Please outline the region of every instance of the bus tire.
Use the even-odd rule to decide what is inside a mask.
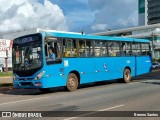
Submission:
[[[123,76],[123,82],[125,83],[129,83],[131,80],[131,72],[127,67],[124,71]]]
[[[70,73],[68,76],[67,83],[66,88],[67,86],[67,90],[71,92],[76,90],[78,87],[79,82],[78,84],[78,78],[77,77],[74,73]]]

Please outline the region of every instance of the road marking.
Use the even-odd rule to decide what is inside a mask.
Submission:
[[[100,110],[93,112],[88,113],[76,116],[77,117],[73,117],[65,119],[63,120],[70,120],[77,119],[77,118],[86,116],[92,114],[102,111],[105,111],[117,108],[125,106],[124,104],[120,105],[119,105],[112,107]]]
[[[45,97],[30,99],[24,100],[11,102],[5,103],[0,104],[0,106],[3,105],[12,104],[17,103],[30,101],[35,100],[48,98],[49,96]]]
[[[106,111],[120,107],[126,106],[123,104],[121,105],[120,105],[108,108],[100,110],[98,111]]]

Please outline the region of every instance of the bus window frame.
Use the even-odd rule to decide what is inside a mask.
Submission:
[[[54,42],[54,45],[56,43],[60,43],[60,51],[58,51],[62,54],[63,54],[63,50],[62,52],[63,48],[63,40],[62,42],[63,39],[57,37],[47,36],[45,38],[44,50],[45,50],[44,54],[45,52],[45,57],[47,52],[47,57],[49,57],[48,52],[49,48],[48,50],[49,46],[48,48],[48,42]],[[58,58],[59,57],[57,57],[53,60],[51,60],[47,61],[47,59],[44,60],[46,60],[46,64],[49,65],[54,64],[58,64],[62,63],[62,55]],[[45,48],[47,45],[47,49]],[[58,52],[57,55],[56,56],[58,56]]]
[[[125,57],[129,57],[133,56],[132,53],[132,43],[134,42],[122,41],[121,40],[120,44],[121,56]],[[129,44],[130,49],[126,49],[125,47],[125,50],[126,54],[124,56],[123,54],[124,50],[122,46],[121,45],[123,43],[125,43],[126,46],[126,43]],[[130,50],[130,54],[128,53]]]
[[[78,51],[77,50],[79,49],[77,48],[77,42],[78,40],[74,38],[62,38],[62,58],[77,58],[77,57],[80,57],[78,56]],[[72,43],[71,43],[72,45],[71,47],[73,47],[68,50],[69,51],[69,53],[72,53],[74,51],[75,56],[69,56],[67,55],[67,51],[66,51],[68,48],[66,48],[66,41],[68,41],[71,40]],[[76,46],[74,47],[74,46]],[[73,50],[72,49],[73,49]],[[71,50],[72,50],[72,51]]]
[[[108,57],[121,57],[122,56],[121,53],[121,49],[120,45],[121,41],[115,41],[117,40],[113,41],[108,40],[106,41],[107,43],[107,49]],[[120,55],[117,55],[116,51],[115,54],[116,55],[110,55],[109,50],[109,42],[112,42],[117,44],[119,49]],[[116,50],[118,49],[113,49]]]
[[[151,56],[151,47],[149,43],[142,42],[141,45],[142,52],[142,56],[147,56]],[[142,49],[142,44],[144,44],[148,45],[149,49],[146,49]],[[147,51],[146,50],[150,50],[147,52],[149,53],[144,55],[143,52],[143,50],[145,50],[145,53]]]
[[[119,41],[113,40],[115,41],[109,40],[101,40],[87,39],[83,39],[71,38],[67,38],[59,37],[61,38],[56,37],[57,39],[57,41],[61,41],[61,52],[62,54],[61,59],[60,61],[54,62],[52,64],[56,63],[60,63],[61,60],[61,63],[63,58],[93,58],[108,57],[125,57],[140,56],[145,56],[143,55],[142,54],[142,48],[141,44],[149,44],[149,47],[150,47],[150,44],[148,43],[143,42],[127,41]],[[64,41],[68,40],[66,39],[72,39],[72,43],[74,40],[75,44],[76,52],[77,55],[73,57],[65,57],[64,46],[65,46],[64,43],[65,45]],[[101,56],[103,55],[97,56],[95,56],[95,42],[101,42],[106,44],[106,49],[107,53],[106,56]],[[108,45],[110,41],[111,42],[118,44],[120,55],[112,56],[109,55],[109,49]],[[122,52],[123,48],[121,48],[121,43],[129,43],[130,45],[130,50],[131,54],[129,55],[126,54],[125,56],[123,55],[122,54],[123,50]],[[86,45],[87,41],[90,41],[92,46],[93,54],[93,56],[87,56],[87,49],[89,49]],[[85,52],[85,56],[80,56],[80,54],[79,49],[80,51],[79,41],[84,41],[85,43],[85,44],[84,48],[83,48]],[[140,44],[140,50],[139,48],[141,55],[137,55],[137,44]],[[136,44],[136,49],[135,47],[136,53],[136,55],[133,55],[133,46],[131,45]],[[100,55],[102,51],[102,45],[100,48]],[[149,52],[150,52],[150,48],[149,48]],[[73,42],[72,44],[74,44]]]

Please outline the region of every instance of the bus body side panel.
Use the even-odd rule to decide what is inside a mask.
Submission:
[[[104,58],[84,58],[78,59],[80,58],[74,58],[64,59],[64,63],[65,77],[66,81],[69,73],[69,72],[74,71],[75,71],[79,72],[80,76],[80,83],[86,83],[100,81],[111,80],[121,78],[123,78],[123,74],[125,67],[129,67],[131,70],[131,75],[134,76],[135,76],[135,57],[106,57]]]
[[[125,69],[125,68],[129,68],[131,72],[131,75],[132,77],[135,76],[135,57],[131,56],[127,56],[125,57],[121,57],[119,58],[120,62],[120,64],[121,68],[120,68],[122,71],[122,77],[120,78],[123,78],[123,73]]]
[[[136,64],[135,62],[136,66],[136,75],[139,75],[144,74],[150,72],[151,72],[152,68],[152,66],[151,57],[147,56],[136,56],[135,58]]]
[[[64,58],[62,63],[58,64],[46,65],[45,70],[46,68],[46,76],[48,76],[46,81],[47,85],[46,84],[45,88],[54,87],[62,86],[66,86],[68,76],[70,72],[75,72],[75,71],[79,73],[80,75],[80,84],[85,83],[93,82],[97,81],[97,75],[95,73],[96,70],[94,58],[80,58],[82,59],[76,58]]]
[[[97,81],[111,80],[113,79],[120,78],[122,75],[119,68],[120,68],[120,61],[115,59],[117,59],[117,57],[111,57],[113,58],[109,57],[105,57],[107,58],[95,58],[96,67],[96,71],[98,72],[95,73],[97,77]]]
[[[71,58],[67,59],[64,59],[64,64],[66,79],[66,81],[68,76],[71,71],[77,71],[80,75],[80,81],[81,85],[83,83],[87,83],[96,81],[97,78],[95,72],[95,65],[94,58]]]
[[[47,77],[46,81],[43,82],[46,83],[45,89],[46,88],[53,87],[64,86],[66,81],[65,80],[63,74],[64,69],[62,65],[63,64],[54,64],[50,65],[46,65],[45,68],[46,77]]]
[[[42,82],[42,88],[49,88],[53,87],[66,86],[68,76],[70,72],[75,71],[79,73],[80,75],[80,83],[86,83],[100,81],[111,80],[121,78],[123,78],[123,74],[125,67],[129,67],[131,69],[131,73],[133,77],[134,76],[150,72],[151,68],[151,62],[150,57],[145,56],[143,57],[136,57],[132,56],[134,57],[116,57],[96,58],[64,58],[62,62],[63,63],[57,63],[50,65],[45,65],[43,69],[45,71],[45,75],[43,79],[39,80]],[[27,86],[26,86],[26,88],[31,88]],[[35,81],[33,82],[39,82],[37,81],[33,80]],[[136,63],[135,61],[136,59]],[[136,73],[135,71],[136,69]]]
[[[132,77],[133,76],[135,76],[135,61],[134,57],[109,57],[105,58],[99,58],[95,59],[96,66],[97,68],[96,70],[100,71],[97,74],[99,79],[98,79],[99,81],[110,80],[116,79],[123,78],[123,74],[125,67],[129,67],[131,70]]]
[[[107,57],[105,58],[96,58],[92,59],[92,58],[88,60],[89,59],[78,60],[76,61],[80,64],[74,63],[78,65],[77,66],[78,71],[82,71],[85,73],[80,72],[81,79],[81,83],[95,82],[98,81],[112,80],[114,79],[123,78],[123,74],[125,67],[129,67],[131,70],[132,77],[133,76],[135,76],[135,58],[133,57]]]

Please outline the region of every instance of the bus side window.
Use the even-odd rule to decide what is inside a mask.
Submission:
[[[143,43],[141,44],[142,48],[142,55],[145,55],[143,56],[148,55],[150,54],[150,51],[149,44]]]
[[[134,55],[141,56],[142,55],[141,44],[142,43],[132,43],[132,54]]]
[[[86,41],[84,40],[80,40],[77,42],[77,46],[78,52],[79,57],[86,57]]]
[[[104,57],[108,56],[107,53],[107,42],[105,41],[103,41],[101,47],[101,55]]]
[[[55,44],[52,40],[50,43],[49,41],[45,47],[47,54],[46,58],[49,59],[51,58],[51,54],[54,54],[55,58],[57,57],[57,52],[55,46],[56,46],[56,42]]]
[[[62,43],[61,42],[57,42],[56,47],[57,58],[61,59],[62,57]]]
[[[93,46],[93,41],[86,41],[86,47],[87,57],[94,57]]]
[[[136,43],[132,43],[132,55],[137,55],[136,47]]]
[[[127,42],[129,43],[126,43],[126,54],[127,56],[131,56],[132,55],[131,48],[131,43]]]
[[[141,43],[137,43],[137,55],[140,56],[142,55],[141,47]]]
[[[48,65],[50,64],[61,63],[62,61],[62,39],[57,38],[54,38],[50,39],[46,39],[44,49],[45,47],[45,51],[46,61]]]
[[[112,56],[113,50],[113,46],[112,48],[113,44],[112,42],[108,42],[108,46],[109,56]]]
[[[108,46],[109,56],[119,56],[120,48],[119,42],[108,42]]]
[[[76,42],[75,40],[71,39],[65,39],[63,43],[64,47],[64,57],[76,57],[77,55]]]
[[[94,49],[95,57],[100,57],[101,55],[101,44],[103,44],[99,41],[95,41],[95,45],[94,43],[95,48]]]
[[[121,55],[124,56],[131,56],[132,52],[131,54],[131,44],[128,42],[122,42],[121,45]]]
[[[126,43],[125,42],[121,42],[120,44],[121,52],[121,56],[126,56]]]
[[[96,57],[104,57],[108,56],[107,53],[107,42],[103,41],[95,41],[94,44],[95,42],[94,47],[94,52]]]

